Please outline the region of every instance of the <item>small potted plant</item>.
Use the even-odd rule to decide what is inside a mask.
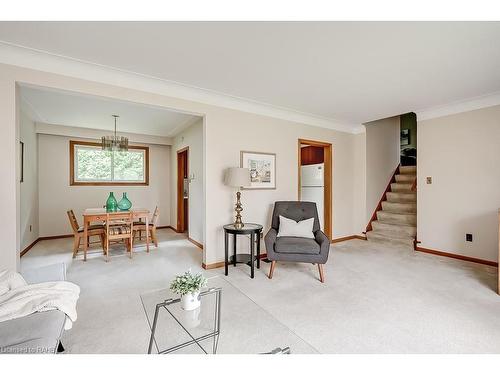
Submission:
[[[200,306],[200,298],[199,294],[201,289],[207,285],[207,279],[200,273],[193,275],[190,269],[182,275],[177,275],[170,285],[170,288],[173,292],[181,295],[181,305],[182,309],[188,311],[196,309]]]

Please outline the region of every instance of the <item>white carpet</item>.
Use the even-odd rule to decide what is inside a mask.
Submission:
[[[496,268],[395,248],[389,248],[359,239],[332,245],[329,261],[325,268],[326,284],[318,282],[317,267],[312,265],[278,263],[272,281],[266,278],[269,264],[263,263],[254,280],[249,278],[249,269],[246,265],[230,266],[228,281],[280,321],[317,351],[324,353],[500,353],[500,297],[495,292]],[[202,252],[182,236],[169,230],[159,230],[160,249],[152,247],[150,255],[139,251],[132,260],[118,252],[108,264],[100,256],[92,257],[86,262],[71,259],[72,239],[65,239],[39,242],[22,260],[22,267],[30,267],[62,261],[69,263],[68,279],[81,286],[81,296],[78,306],[78,319],[71,331],[65,333],[63,340],[68,353],[142,353],[146,352],[149,336],[149,328],[141,305],[140,294],[147,291],[166,287],[174,275],[190,267],[195,271],[201,270]],[[223,268],[205,272],[209,275],[222,274]]]

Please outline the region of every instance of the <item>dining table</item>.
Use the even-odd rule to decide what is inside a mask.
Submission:
[[[104,223],[107,219],[107,215],[123,214],[125,212],[131,212],[134,220],[140,220],[144,219],[146,227],[147,229],[149,225],[149,217],[150,211],[145,208],[133,208],[128,211],[108,211],[104,208],[88,208],[83,211],[83,219],[84,233],[83,237],[84,259],[82,260],[86,261],[87,256],[88,244],[88,235],[87,235],[89,227],[92,223]],[[150,231],[146,230],[146,249],[149,254],[149,232]]]

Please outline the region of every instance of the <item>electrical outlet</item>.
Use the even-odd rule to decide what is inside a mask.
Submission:
[[[427,178],[426,176],[426,184],[432,184],[432,177],[428,176]]]
[[[473,235],[469,233],[467,233],[466,236],[466,241],[468,242],[472,242],[473,240]]]

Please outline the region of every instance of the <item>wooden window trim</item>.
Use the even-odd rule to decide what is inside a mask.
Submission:
[[[149,186],[149,147],[145,146],[129,146],[129,149],[135,149],[144,150],[145,154],[145,182],[113,182],[115,181],[107,182],[87,182],[75,181],[75,173],[74,166],[75,156],[74,154],[75,146],[79,145],[84,146],[89,146],[100,147],[101,143],[81,141],[76,141],[70,140],[69,144],[70,166],[70,186]]]

